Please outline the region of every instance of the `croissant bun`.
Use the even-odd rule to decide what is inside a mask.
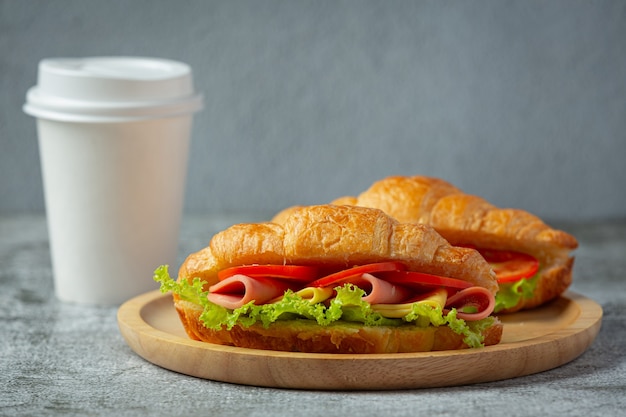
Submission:
[[[214,235],[208,247],[188,256],[178,272],[179,279],[199,277],[211,285],[218,281],[217,271],[233,266],[252,264],[288,264],[325,266],[331,268],[347,268],[355,265],[392,260],[404,263],[410,270],[461,279],[485,288],[495,294],[499,286],[488,263],[473,249],[453,246],[439,235],[433,228],[424,224],[403,224],[378,209],[348,206],[320,205],[293,209],[283,219],[283,224],[271,223],[254,223],[234,225]]]
[[[535,307],[555,298],[565,291],[571,283],[574,258],[569,253],[578,246],[577,240],[571,235],[563,231],[553,229],[536,216],[520,209],[498,208],[480,197],[467,194],[447,182],[440,179],[422,176],[404,177],[395,175],[376,182],[368,189],[356,197],[343,197],[333,201],[333,204],[356,205],[381,209],[399,221],[405,223],[420,223],[430,225],[453,245],[471,245],[478,248],[484,248],[517,251],[530,254],[537,258],[541,267],[541,276],[532,298],[522,299],[516,306],[502,311],[511,312]],[[279,222],[290,210],[290,208],[274,217],[274,221]]]
[[[361,264],[393,260],[403,262],[409,270],[451,277],[464,280],[486,288],[494,294],[498,291],[497,281],[489,265],[476,250],[452,246],[431,227],[423,224],[403,224],[378,209],[351,206],[324,205],[295,208],[282,214],[282,224],[270,223],[238,224],[214,235],[208,247],[188,256],[178,272],[178,280],[192,280],[197,277],[207,282],[205,288],[218,281],[217,272],[228,267],[249,264],[277,264],[310,265],[342,269]],[[353,323],[339,321],[327,326],[320,326],[310,320],[288,320],[272,323],[267,327],[257,323],[247,327],[237,324],[231,329],[208,329],[200,320],[203,308],[174,294],[175,307],[189,338],[213,343],[260,349],[325,353],[387,353],[458,349],[467,348],[462,335],[457,334],[449,326],[380,326],[368,327]],[[495,317],[492,324],[481,331],[486,346],[500,342],[503,326]]]

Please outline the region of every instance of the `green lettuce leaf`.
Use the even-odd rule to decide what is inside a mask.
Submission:
[[[204,305],[203,301],[208,293],[208,291],[203,291],[203,287],[205,283],[198,278],[193,279],[192,283],[190,285],[187,281],[179,283],[172,279],[169,274],[167,265],[163,265],[155,270],[153,278],[156,282],[160,283],[160,291],[163,293],[171,292],[179,295],[183,299],[200,305]]]
[[[495,297],[496,303],[494,310],[495,313],[515,306],[523,298],[525,299],[532,298],[539,279],[540,273],[538,272],[537,274],[530,278],[523,279],[519,281],[511,283],[504,283],[499,285],[499,289]]]
[[[372,309],[371,305],[362,299],[365,291],[351,284],[336,288],[336,297],[331,300],[328,306],[322,303],[312,304],[289,289],[281,300],[271,304],[255,305],[251,302],[239,308],[231,310],[210,302],[207,298],[208,291],[204,291],[203,286],[207,283],[196,277],[190,284],[187,280],[176,281],[170,277],[167,266],[161,266],[154,272],[154,280],[161,284],[160,289],[162,293],[172,292],[179,295],[182,299],[201,305],[204,310],[199,318],[207,328],[218,330],[223,327],[230,329],[236,324],[248,327],[258,322],[267,328],[271,324],[280,320],[290,320],[296,318],[304,318],[315,321],[323,327],[338,321],[361,323],[366,326],[400,326],[410,324],[422,327],[447,325],[458,334],[463,335],[465,343],[471,347],[483,347],[482,330],[494,323],[491,317],[479,321],[467,323],[463,320],[456,317],[456,310],[452,309],[449,313],[444,314],[441,308],[435,308],[414,302],[411,312],[401,319],[387,318]]]

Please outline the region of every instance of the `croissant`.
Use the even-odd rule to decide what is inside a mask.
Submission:
[[[314,283],[360,268],[400,265],[401,271],[365,274],[371,279],[400,284],[388,294],[398,294],[409,285],[405,277],[414,276],[437,280],[444,279],[463,284],[459,287],[443,290],[449,301],[467,291],[469,301],[478,296],[493,300],[498,287],[495,275],[488,264],[475,249],[452,246],[431,227],[424,224],[404,224],[378,209],[350,206],[322,205],[295,208],[284,214],[281,224],[273,222],[236,224],[214,235],[207,247],[189,255],[180,268],[175,282],[163,271],[158,272],[166,278],[155,278],[173,292],[174,303],[182,324],[190,338],[207,342],[250,348],[323,353],[386,353],[457,349],[476,346],[467,339],[468,335],[444,321],[425,325],[423,321],[418,325],[401,316],[388,316],[395,324],[346,321],[342,316],[324,324],[317,313],[332,310],[332,298],[305,309],[306,313],[294,319],[278,320],[264,309],[269,305],[270,310],[285,300],[290,301],[289,291],[296,291],[300,287],[293,287],[296,277],[277,279],[267,272],[261,277],[251,272],[270,268],[277,272],[290,267],[321,272],[301,287],[318,287]],[[467,329],[482,339],[485,346],[498,343],[502,333],[502,325],[497,318],[489,316],[495,304],[495,300],[485,307],[476,322],[469,322]],[[253,280],[255,285],[269,281],[277,296],[268,295],[268,301],[261,300],[265,290],[253,290],[258,296],[251,303],[224,308],[214,306],[222,296],[229,301],[247,296],[248,285]],[[419,291],[441,291],[441,287],[420,281]],[[372,302],[371,308],[395,309],[408,304],[377,304]],[[229,287],[235,289],[233,294],[219,295],[220,290]],[[426,295],[422,294],[416,299],[414,294],[409,297],[409,306]],[[360,286],[364,278],[358,277],[349,285]],[[301,311],[288,304],[288,312]],[[291,285],[289,290],[283,293],[283,285]],[[237,270],[225,278],[224,272]],[[400,281],[390,280],[396,273]],[[332,284],[332,291],[342,291]],[[457,306],[460,316],[464,308]],[[202,283],[201,289],[194,282]]]
[[[461,279],[485,288],[495,294],[498,289],[497,282],[489,266],[476,250],[463,247],[454,247],[432,228],[424,224],[404,224],[377,209],[328,205],[299,207],[291,211],[282,224],[273,222],[236,224],[213,236],[208,247],[187,257],[179,270],[178,278],[199,277],[211,284],[218,282],[217,272],[232,266],[251,264],[283,264],[316,265],[331,269],[347,268],[354,265],[389,260],[403,262],[409,269],[442,276]]]
[[[453,245],[469,246],[485,250],[511,251],[531,255],[539,262],[539,270],[531,282],[535,290],[523,289],[518,285],[500,284],[501,294],[508,293],[508,306],[504,301],[496,306],[497,312],[512,312],[536,307],[556,298],[571,285],[574,258],[570,253],[579,246],[575,237],[563,231],[551,228],[538,217],[524,210],[497,207],[477,196],[467,194],[444,180],[422,176],[392,176],[376,182],[368,189],[355,197],[348,196],[336,199],[333,203],[379,208],[401,222],[428,224]],[[274,220],[279,223],[287,211],[277,214]]]

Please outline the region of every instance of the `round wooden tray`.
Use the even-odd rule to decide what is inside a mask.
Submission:
[[[436,352],[392,354],[313,354],[269,351],[223,346],[191,340],[186,336],[173,305],[171,295],[153,291],[129,300],[120,307],[117,318],[121,333],[129,345],[137,354],[150,362],[167,369],[196,377],[225,382],[249,385],[282,388],[330,390],[371,390],[419,388],[449,386],[495,381],[527,375],[555,368],[577,358],[591,345],[601,327],[602,309],[597,303],[571,291],[546,306],[535,310],[500,316],[505,328],[501,344],[484,348]]]

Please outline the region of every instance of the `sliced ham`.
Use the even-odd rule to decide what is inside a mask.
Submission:
[[[342,280],[329,282],[329,286],[335,287],[347,284],[353,284],[366,292],[363,300],[371,304],[393,304],[401,302],[405,300],[411,295],[411,291],[402,286],[390,283],[384,280],[378,278],[368,273],[364,273],[359,275],[347,276]]]
[[[217,283],[209,288],[208,300],[218,305],[231,309],[236,309],[252,301],[257,305],[264,304],[273,299],[283,294],[290,287],[288,283],[283,280],[257,277],[253,278],[245,275],[237,274]]]
[[[489,290],[481,287],[471,287],[460,291],[448,298],[444,311],[448,311],[453,308],[457,308],[457,317],[467,321],[473,321],[480,320],[489,316],[493,311],[495,304],[495,298]],[[467,309],[476,310],[476,312],[463,312]]]
[[[399,303],[407,299],[412,294],[409,290],[402,286],[396,285],[375,277],[370,274],[366,273],[355,279],[349,282],[357,286],[366,292],[366,294],[363,298],[363,300],[371,304],[394,304]]]

